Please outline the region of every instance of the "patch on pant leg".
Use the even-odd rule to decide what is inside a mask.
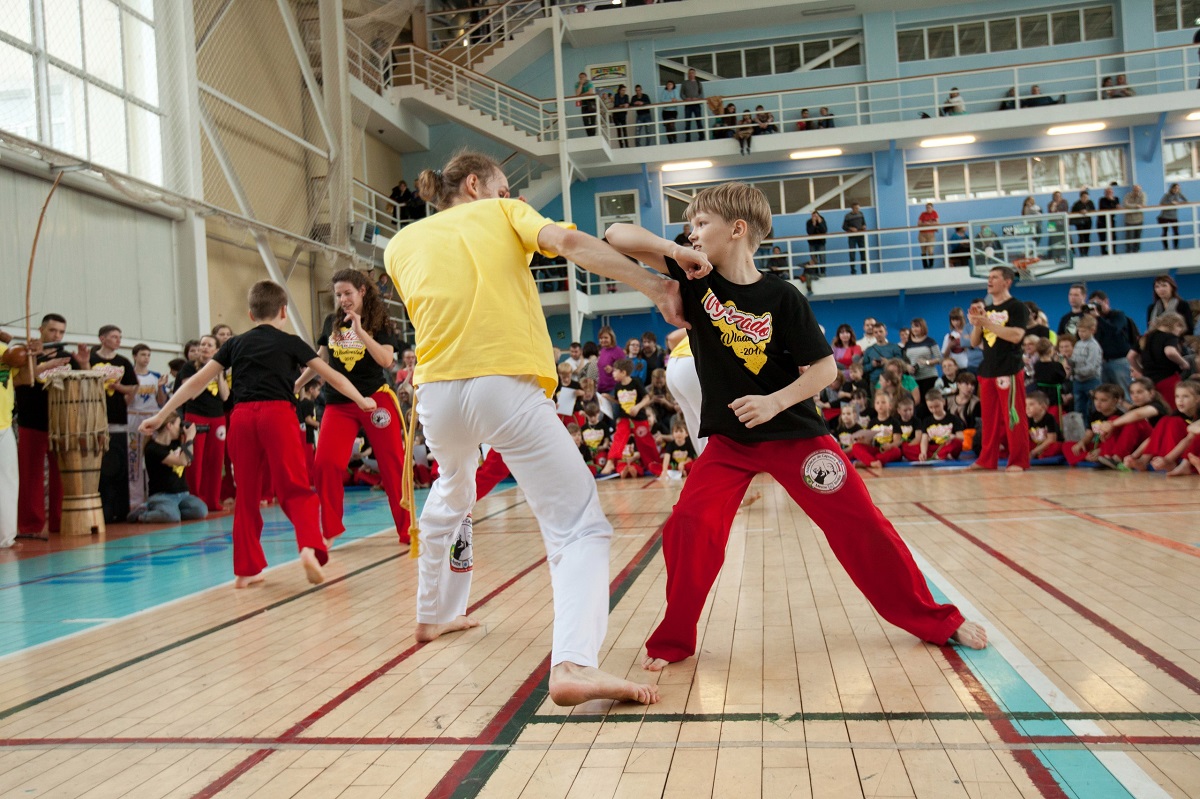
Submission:
[[[452,572],[463,573],[473,571],[473,548],[472,544],[473,526],[472,516],[468,514],[456,532],[449,549],[449,564]]]
[[[802,469],[804,482],[811,489],[820,493],[833,493],[840,489],[845,482],[847,472],[845,464],[836,454],[828,450],[818,450],[809,455],[805,460]]]
[[[227,436],[227,432],[226,425],[222,424],[215,427],[215,434],[218,440],[225,441]]]
[[[381,429],[386,427],[392,422],[392,415],[386,408],[377,408],[370,414],[370,422],[376,427]]]

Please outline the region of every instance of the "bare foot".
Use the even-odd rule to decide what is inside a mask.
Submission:
[[[759,491],[754,491],[754,492],[745,496],[742,500],[736,513],[741,513],[741,512],[755,503],[762,497],[762,493]]]
[[[1014,465],[1010,465],[1005,468],[1005,472],[1014,474],[1019,473],[1023,473],[1026,469],[1023,467]]]
[[[974,462],[967,466],[967,470],[985,470],[985,468],[976,462]]]
[[[948,643],[956,643],[977,650],[984,649],[987,645],[987,633],[985,628],[977,622],[971,621],[964,621],[951,637]]]
[[[450,622],[443,624],[428,624],[418,623],[415,632],[416,641],[423,643],[432,641],[444,634],[478,627],[480,623],[471,617],[463,615],[456,618]]]
[[[636,702],[645,705],[653,704],[659,701],[658,687],[621,679],[592,667],[584,667],[567,661],[552,667],[549,684],[551,700],[560,706],[572,706],[596,699],[607,699]]]
[[[261,574],[250,576],[238,576],[235,581],[235,589],[243,589],[255,584],[261,583],[265,581],[265,575]]]
[[[1173,468],[1176,465],[1165,458],[1161,456],[1154,456],[1151,460],[1149,465],[1156,471],[1167,471]]]
[[[870,468],[875,469],[879,469],[883,466],[882,462],[878,460],[874,460],[869,464]]]
[[[1140,471],[1146,471],[1147,463],[1146,459],[1142,458],[1135,458],[1132,456],[1128,456],[1124,459],[1123,463],[1128,469]]]
[[[1197,454],[1187,453],[1187,458],[1190,463],[1195,470],[1200,474],[1200,456],[1196,455]]]
[[[320,564],[313,548],[306,547],[300,550],[300,560],[305,572],[308,581],[312,584],[319,584],[323,583],[325,578]]]
[[[658,672],[663,670],[670,662],[662,658],[654,658],[647,655],[642,664],[643,669],[649,671]]]
[[[1167,473],[1166,477],[1172,477],[1187,476],[1193,473],[1193,464],[1187,460],[1183,460],[1179,464],[1169,471]]]

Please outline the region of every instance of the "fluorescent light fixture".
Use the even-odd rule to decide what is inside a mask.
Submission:
[[[1200,111],[1195,111],[1188,114],[1185,118],[1188,121],[1196,121],[1200,120]]]
[[[660,171],[667,172],[690,170],[712,168],[713,162],[709,160],[698,160],[700,161],[676,162],[663,164]]]
[[[973,135],[959,135],[926,139],[919,142],[920,148],[927,148],[957,145],[974,143],[977,138]]]
[[[1077,133],[1094,132],[1106,129],[1106,123],[1102,122],[1090,122],[1067,125],[1055,126],[1047,130],[1047,135],[1067,135]]]
[[[797,151],[790,153],[789,157],[793,160],[799,160],[839,156],[844,152],[839,148],[826,148],[824,149],[816,149],[804,151]]]
[[[818,9],[806,9],[801,11],[801,16],[817,16],[838,14],[855,10],[855,5],[842,5]]]

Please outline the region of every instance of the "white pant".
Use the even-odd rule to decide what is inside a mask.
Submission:
[[[669,390],[682,410],[697,457],[703,452],[708,438],[699,436],[701,409],[701,389],[694,358],[689,356],[669,358],[666,368],[666,377]]]
[[[19,476],[15,429],[11,427],[0,431],[0,548],[6,548],[14,542],[17,531],[17,513]]]
[[[433,484],[420,518],[420,544],[417,622],[441,625],[466,612],[472,572],[451,571],[449,542],[474,504],[479,447],[484,441],[500,452],[522,490],[540,526],[551,573],[555,617],[551,665],[568,662],[596,668],[607,626],[609,551],[612,528],[602,512],[594,481],[550,401],[533,377],[489,376],[438,382],[421,385],[416,395],[427,444],[438,462],[440,476]]]

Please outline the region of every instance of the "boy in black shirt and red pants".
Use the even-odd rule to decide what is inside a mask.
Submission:
[[[707,596],[721,568],[731,524],[747,487],[756,475],[765,471],[777,480],[826,535],[834,554],[883,618],[923,639],[940,645],[954,640],[977,649],[986,645],[986,631],[978,624],[966,621],[954,605],[937,605],[904,542],[872,501],[860,477],[831,436],[812,398],[833,381],[838,366],[806,300],[791,283],[756,270],[752,256],[771,225],[770,207],[761,192],[743,184],[733,183],[701,190],[685,212],[694,229],[690,239],[715,267],[707,277],[690,280],[671,257],[680,246],[634,226],[618,224],[608,228],[606,239],[619,250],[675,278],[681,292],[702,393],[700,435],[709,437],[707,446],[693,468],[663,533],[663,550],[667,565],[667,606],[665,618],[648,640],[644,667],[653,671],[695,653],[698,621]]]
[[[229,340],[194,378],[181,386],[165,407],[139,427],[144,436],[153,434],[183,403],[200,392],[226,369],[232,367],[238,379],[238,401],[233,411],[229,439],[234,474],[257,475],[268,466],[283,511],[294,526],[302,562],[309,582],[316,584],[325,579],[321,568],[329,559],[318,521],[319,507],[317,496],[310,486],[302,438],[298,433],[293,386],[296,373],[306,364],[364,410],[375,410],[375,401],[363,397],[346,378],[333,370],[301,339],[282,330],[288,323],[286,312],[287,292],[272,281],[260,281],[251,288],[248,299],[250,317],[258,326]],[[254,491],[240,491],[235,499],[233,533],[235,586],[240,589],[263,580],[262,571],[267,565],[260,541],[262,522],[259,500]]]
[[[1028,422],[1025,413],[1025,391],[1022,352],[1028,313],[1025,304],[1012,296],[1009,291],[1014,279],[1013,270],[999,265],[989,271],[988,292],[990,303],[985,306],[974,303],[969,307],[968,318],[972,325],[971,346],[983,348],[983,360],[978,372],[982,425],[982,446],[979,458],[968,468],[991,470],[997,469],[1001,442],[1007,443],[1008,472],[1022,472],[1030,467],[1030,452]]]

